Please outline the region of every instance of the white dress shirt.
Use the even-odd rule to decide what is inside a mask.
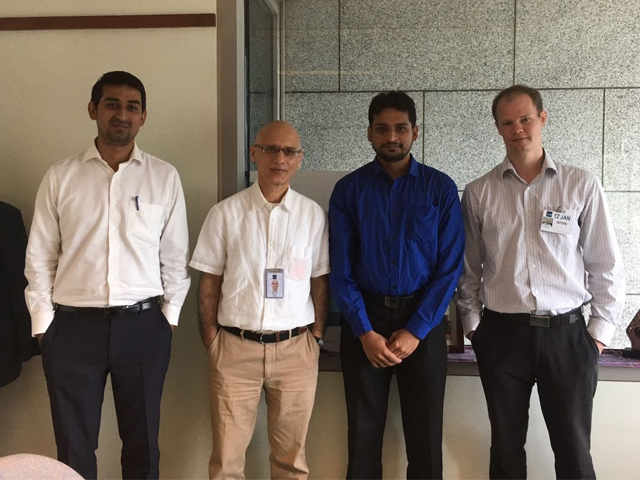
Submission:
[[[253,331],[269,331],[286,330],[315,322],[314,309],[310,293],[310,279],[330,273],[328,245],[328,229],[326,214],[318,204],[289,188],[281,203],[275,206],[266,201],[256,181],[252,186],[213,206],[204,222],[190,265],[194,268],[204,272],[224,276],[217,320],[220,325],[231,326]],[[284,298],[265,298],[264,269],[284,269]]]
[[[465,333],[475,330],[480,320],[483,303],[490,310],[503,313],[523,313],[558,314],[567,312],[587,302],[592,303],[588,329],[592,337],[606,345],[610,343],[624,304],[625,284],[622,260],[604,193],[597,178],[583,169],[554,162],[546,152],[541,173],[529,184],[520,178],[508,158],[482,177],[468,184],[463,195],[462,204],[467,240],[463,275],[460,280],[458,301]],[[571,229],[568,235],[540,230],[544,210],[560,211],[572,215]]]
[[[171,324],[177,325],[180,311],[190,285],[187,267],[189,251],[185,201],[179,175],[173,166],[134,147],[129,160],[121,164],[116,173],[101,157],[93,143],[86,151],[68,158],[52,166],[45,175],[38,192],[27,251],[25,274],[29,282],[26,292],[26,299],[32,318],[33,334],[44,333],[54,318],[54,304],[82,307],[97,307],[129,305],[153,296],[163,296],[162,311]]]

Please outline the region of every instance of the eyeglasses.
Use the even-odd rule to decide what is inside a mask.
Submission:
[[[272,145],[262,146],[255,144],[254,143],[254,147],[260,148],[264,154],[271,155],[277,155],[281,150],[284,156],[290,158],[295,156],[302,152],[302,149],[297,149],[290,147],[284,147],[280,148]]]

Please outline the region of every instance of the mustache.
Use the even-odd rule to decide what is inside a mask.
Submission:
[[[402,148],[403,145],[400,143],[385,143],[381,146],[386,147],[397,147]]]
[[[122,126],[131,127],[131,123],[130,122],[116,121],[111,121],[110,124],[114,126]]]

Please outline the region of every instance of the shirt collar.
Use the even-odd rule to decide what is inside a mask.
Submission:
[[[264,205],[269,203],[265,198],[260,188],[257,180],[249,187],[250,191],[251,205],[252,210],[257,210],[261,209]],[[287,208],[287,210],[291,211],[294,203],[291,187],[289,187],[282,200],[280,204]]]
[[[83,163],[89,160],[96,159],[102,159],[102,158],[96,146],[94,141],[85,152],[82,159]],[[135,160],[142,163],[143,157],[140,149],[138,148],[137,143],[134,142],[134,147],[130,155],[129,160]]]
[[[545,172],[550,170],[554,173],[557,173],[557,169],[551,157],[546,150],[543,150],[544,154],[544,158],[542,167],[541,172]],[[502,178],[504,178],[505,173],[510,170],[517,176],[517,172],[506,154],[505,157],[500,167],[500,173]]]
[[[409,174],[415,177],[419,177],[418,167],[418,163],[415,159],[411,153],[410,158],[410,167],[408,173]],[[371,163],[372,169],[373,174],[377,176],[381,173],[385,172],[381,165],[379,160],[375,156],[374,159]]]

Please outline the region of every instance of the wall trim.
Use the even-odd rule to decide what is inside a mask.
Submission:
[[[0,31],[50,30],[112,29],[174,28],[203,27],[216,27],[216,14],[209,13],[207,14],[184,14],[148,15],[76,16],[42,17],[8,17],[0,18]]]

